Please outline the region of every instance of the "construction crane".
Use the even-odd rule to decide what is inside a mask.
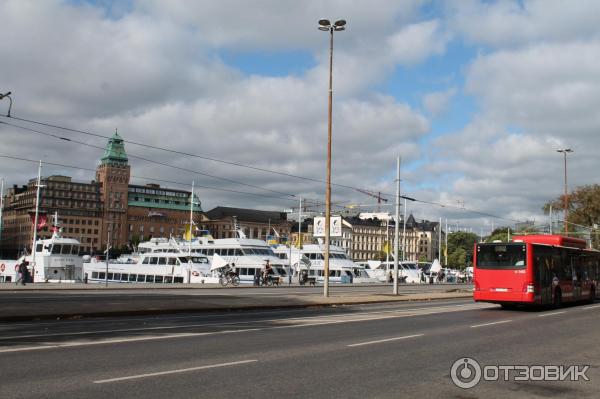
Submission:
[[[377,208],[377,212],[380,212],[380,208],[381,202],[388,202],[388,199],[381,196],[381,192],[375,192],[361,189],[355,188],[355,190],[361,193],[365,194],[374,198],[377,198],[377,204],[378,202]]]

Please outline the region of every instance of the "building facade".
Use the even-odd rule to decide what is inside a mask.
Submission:
[[[278,235],[281,237],[289,237],[291,229],[292,223],[287,220],[287,214],[284,212],[264,211],[249,209],[226,207],[217,207],[205,213],[201,225],[203,229],[210,231],[214,238],[231,238],[236,237],[236,226],[249,238],[254,239],[267,240],[267,236]]]
[[[162,188],[157,184],[139,185],[130,185],[130,167],[122,138],[116,132],[109,140],[96,171],[96,180],[89,182],[74,182],[69,176],[49,176],[41,179],[39,210],[38,238],[48,238],[52,235],[53,216],[56,212],[65,237],[74,238],[80,241],[83,254],[101,254],[109,243],[112,248],[131,251],[137,242],[155,237],[165,237],[181,235],[186,226],[190,224],[190,208],[195,222],[198,226],[203,220],[200,201],[195,194],[192,208],[190,204],[190,191]],[[17,256],[30,248],[33,240],[33,217],[36,206],[37,179],[31,179],[27,185],[10,188],[4,198],[3,227],[0,246],[3,256]]]

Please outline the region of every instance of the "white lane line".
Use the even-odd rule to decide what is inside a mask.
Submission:
[[[93,383],[98,384],[108,383],[128,380],[159,376],[171,374],[182,373],[193,371],[215,368],[231,366],[244,364],[257,362],[259,360],[244,360],[240,361],[210,365],[182,369],[172,370],[144,374],[122,377],[109,379],[93,381]]]
[[[596,305],[592,306],[588,306],[581,308],[585,310],[589,309],[593,309],[598,308],[600,307],[600,305]]]
[[[100,341],[78,341],[62,343],[48,342],[40,343],[44,346],[25,347],[5,349],[0,349],[0,353],[26,351],[42,349],[54,349],[90,346],[95,345],[120,343],[182,338],[206,336],[212,336],[227,333],[238,333],[256,331],[284,329],[317,326],[387,319],[419,316],[466,310],[481,309],[479,306],[476,308],[445,309],[425,308],[429,312],[408,312],[406,313],[398,312],[394,314],[381,314],[382,312],[364,313],[360,315],[337,315],[334,317],[321,317],[317,316],[313,317],[263,320],[258,322],[284,323],[289,322],[297,324],[271,326],[267,326],[256,328],[250,328],[235,330],[224,330],[211,332],[167,334],[141,337],[129,337],[99,340]],[[217,325],[222,327],[227,326],[231,327],[244,324],[256,323],[256,321],[249,322],[206,324],[197,326]],[[128,331],[152,330],[160,328],[147,328],[145,329],[131,329]],[[184,326],[172,326],[171,328],[181,328]],[[82,332],[75,334],[84,334]],[[437,310],[432,312],[429,310]],[[192,327],[188,325],[184,327]]]
[[[567,312],[565,311],[557,311],[559,312],[554,312],[542,314],[541,314],[536,317],[543,317],[552,316],[560,314],[563,314]]]
[[[505,323],[512,322],[512,320],[503,320],[501,321],[493,322],[481,324],[475,325],[470,326],[470,328],[476,328],[493,325]]]
[[[412,335],[397,337],[385,339],[380,340],[370,341],[358,343],[347,345],[349,347],[354,347],[367,345],[380,343],[393,341],[406,339],[411,338],[420,337],[424,335],[425,334],[414,334],[416,335]]]
[[[132,333],[149,331],[170,330],[188,328],[213,327],[234,326],[262,323],[273,323],[290,322],[295,323],[305,321],[317,321],[342,319],[352,317],[358,321],[382,318],[380,319],[419,315],[429,315],[439,313],[478,309],[482,309],[495,306],[493,305],[464,304],[466,305],[453,305],[434,307],[427,307],[404,309],[367,312],[363,312],[356,314],[336,314],[316,316],[298,317],[294,317],[282,319],[273,319],[241,321],[187,324],[172,326],[162,326],[130,328],[98,330],[71,332],[63,332],[39,334],[28,334],[0,337],[0,341],[30,338],[48,338],[58,336],[76,336],[95,335],[111,333]]]

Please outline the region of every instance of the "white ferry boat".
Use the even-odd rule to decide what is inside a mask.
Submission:
[[[205,234],[188,241],[171,238],[154,238],[149,241],[140,243],[137,248],[141,256],[161,254],[188,254],[207,257],[210,263],[214,264],[213,258],[215,254],[224,259],[226,266],[235,267],[241,283],[253,283],[256,275],[260,275],[268,261],[271,268],[271,275],[282,283],[286,281],[287,277],[286,263],[276,256],[272,249],[265,241],[245,238],[242,232],[238,231],[239,238],[214,239],[209,235]],[[213,267],[211,278],[218,279],[221,267]]]
[[[79,256],[80,244],[77,240],[63,237],[58,229],[55,230],[51,238],[47,239],[36,240],[34,255],[25,255],[16,260],[4,261],[0,261],[0,282],[15,282],[19,277],[15,266],[25,261],[29,262],[28,269],[33,282],[66,283],[83,282],[83,264],[82,257]]]
[[[313,277],[318,282],[324,282],[324,246],[320,244],[305,244],[301,249],[284,245],[278,245],[273,248],[274,252],[287,264],[290,264],[290,255],[291,257],[291,264],[293,273],[296,278],[300,278],[302,272],[307,272],[308,278]],[[329,272],[329,281],[333,283],[363,283],[378,282],[378,280],[370,277],[366,272],[364,267],[356,264],[348,257],[343,249],[334,245],[330,245]]]
[[[390,272],[393,273],[394,267],[394,261],[382,261],[370,260],[366,262],[355,262],[359,265],[364,267],[369,276],[380,282],[385,282],[389,281]],[[406,261],[398,263],[398,274],[401,281],[408,283],[420,283],[422,278],[421,270],[419,267],[419,263],[411,261]]]
[[[87,258],[84,264],[84,272],[88,282],[95,283],[148,283],[161,284],[184,283],[216,283],[219,281],[212,277],[208,257],[197,255],[188,256],[180,253],[145,253],[136,258],[122,258],[107,263],[96,258]]]

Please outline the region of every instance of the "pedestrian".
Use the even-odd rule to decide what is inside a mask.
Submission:
[[[29,278],[28,262],[24,261],[20,264],[19,268],[20,276],[20,280],[22,285],[25,285]]]
[[[292,281],[292,277],[293,273],[291,266],[289,271],[288,278],[288,285],[291,285]]]
[[[389,272],[388,278],[388,282],[391,283],[393,282],[393,275],[391,269]]]

